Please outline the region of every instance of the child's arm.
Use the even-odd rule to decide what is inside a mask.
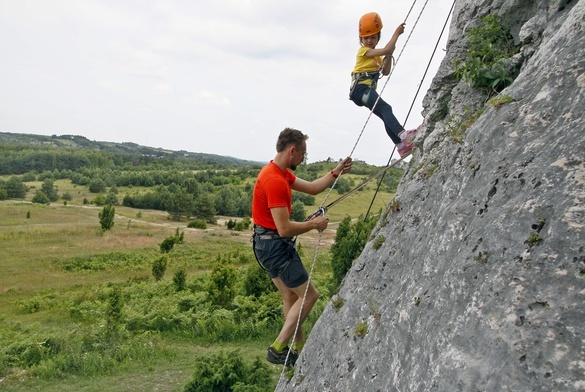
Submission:
[[[391,57],[395,49],[398,38],[405,30],[405,23],[401,23],[396,29],[393,35],[390,40],[385,46],[384,48],[378,49],[369,49],[365,54],[366,57],[386,56],[382,69],[382,72],[385,76],[389,73],[391,65]]]
[[[385,55],[381,68],[381,73],[386,76],[390,73],[391,68],[392,64],[392,55],[387,55],[386,57]]]

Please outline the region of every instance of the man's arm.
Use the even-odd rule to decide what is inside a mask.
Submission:
[[[327,227],[329,219],[325,216],[320,216],[308,221],[298,222],[290,221],[287,207],[277,207],[270,210],[277,228],[278,234],[282,237],[293,237],[307,232],[313,229],[316,229],[322,231]]]
[[[312,195],[318,194],[322,192],[334,183],[336,177],[343,173],[350,172],[352,161],[350,157],[348,157],[339,162],[337,166],[332,170],[335,176],[330,172],[319,178],[310,182],[297,177],[296,180],[292,183],[291,188],[294,190]]]

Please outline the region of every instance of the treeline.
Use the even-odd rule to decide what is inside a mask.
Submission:
[[[139,209],[154,209],[168,212],[174,220],[179,220],[183,217],[202,219],[213,224],[215,215],[220,215],[241,217],[250,216],[253,183],[260,169],[259,165],[230,170],[215,170],[193,171],[165,170],[146,167],[129,169],[121,168],[85,168],[77,171],[63,170],[44,171],[40,173],[28,172],[20,176],[13,176],[6,180],[0,180],[0,199],[24,199],[29,188],[24,183],[34,181],[43,181],[42,187],[37,189],[32,201],[39,203],[54,202],[58,200],[58,190],[54,185],[54,180],[69,179],[74,185],[87,186],[90,192],[97,195],[91,200],[84,200],[84,203],[121,205]],[[306,218],[305,206],[313,206],[316,200],[313,196],[293,192],[293,205],[292,218],[300,222]],[[332,164],[328,162],[319,162],[299,167],[296,174],[307,180],[315,179]],[[402,175],[402,169],[392,169],[387,172],[381,187],[383,191],[394,191]],[[347,178],[341,177],[336,186],[336,191],[340,194],[344,194],[356,186],[358,181],[351,177]],[[354,172],[363,174],[361,181],[367,181],[375,171],[371,166],[356,163]],[[131,188],[123,195],[117,194],[120,187]],[[67,194],[60,194],[64,200],[71,200],[71,196]],[[132,192],[133,187],[141,188]]]
[[[165,211],[178,220],[183,217],[203,219],[211,223],[216,215],[243,217],[250,216],[252,185],[263,164],[207,154],[166,151],[139,146],[131,143],[116,144],[92,142],[80,136],[55,136],[21,135],[0,133],[0,175],[13,175],[7,180],[0,180],[0,199],[23,199],[28,191],[25,182],[44,181],[42,188],[37,190],[33,202],[44,203],[53,202],[58,199],[54,181],[68,178],[74,185],[87,186],[90,192],[97,195],[91,200],[84,200],[84,203],[121,205],[141,209],[153,209]],[[340,178],[335,186],[339,195],[349,191],[358,184],[355,175],[362,176],[361,181],[365,181],[379,169],[360,161],[355,161],[352,170],[353,176]],[[322,175],[334,165],[334,160],[328,160],[300,166],[295,174],[310,181]],[[294,192],[292,219],[305,220],[304,206],[313,206],[316,198]],[[386,172],[380,190],[390,192],[395,191],[404,171],[393,167]],[[121,187],[141,189],[127,191],[125,195],[119,195],[117,189]],[[64,200],[71,200],[70,195],[61,195]]]
[[[82,137],[72,137],[68,142],[74,141],[73,146],[68,145],[63,142],[57,143],[64,137],[55,137],[51,139],[45,136],[36,145],[32,144],[1,142],[7,138],[0,132],[0,175],[16,174],[20,175],[30,172],[59,171],[89,169],[118,168],[129,169],[138,168],[188,170],[227,169],[253,165],[253,162],[218,156],[212,154],[194,153],[183,151],[170,151],[139,146],[131,143],[120,144],[91,142]],[[43,139],[49,139],[49,143]]]

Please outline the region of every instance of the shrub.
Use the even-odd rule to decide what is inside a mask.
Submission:
[[[201,219],[196,219],[194,220],[189,222],[187,226],[188,228],[207,229],[207,224],[205,220]]]
[[[235,285],[237,277],[235,267],[220,257],[214,262],[214,263],[210,277],[207,285],[207,289],[210,301],[214,304],[225,307],[231,305],[232,301],[236,294]]]
[[[250,265],[245,268],[241,281],[244,295],[249,296],[259,297],[267,293],[275,291],[275,287],[268,274],[261,266],[254,264],[255,265]]]
[[[167,237],[160,245],[160,249],[162,253],[169,253],[173,248],[175,244],[176,240],[174,236],[170,236],[172,237]]]
[[[305,209],[305,205],[300,201],[294,201],[292,205],[290,219],[297,222],[302,222],[307,218],[307,214]]]
[[[100,193],[102,192],[106,189],[106,185],[104,181],[100,179],[93,179],[89,184],[89,191],[92,193]]]
[[[331,265],[333,272],[333,289],[336,290],[351,267],[353,260],[359,256],[371,232],[377,221],[377,217],[371,216],[365,220],[361,215],[355,225],[351,225],[351,218],[347,215],[341,222],[336,233],[335,242],[331,248]]]
[[[156,281],[160,281],[163,277],[166,271],[168,262],[168,256],[164,255],[154,261],[152,267],[152,274],[154,277]]]
[[[268,367],[260,358],[256,358],[251,365],[245,363],[240,352],[236,350],[229,353],[221,352],[208,357],[202,356],[196,357],[194,361],[195,369],[191,380],[185,385],[184,392],[225,392],[229,391],[240,392],[257,392],[272,391],[275,386],[272,381],[270,371]]]
[[[514,80],[516,71],[509,68],[504,60],[510,57],[515,53],[516,49],[513,45],[510,35],[502,26],[496,16],[491,14],[481,19],[481,25],[477,27],[472,27],[467,30],[467,35],[469,42],[469,48],[467,56],[464,61],[456,61],[455,66],[457,78],[465,80],[472,88],[483,88],[492,91],[499,92]]]
[[[41,190],[37,190],[34,195],[32,199],[33,204],[34,203],[41,204],[49,204],[50,202],[49,198],[48,197],[45,193],[45,192]]]
[[[121,290],[119,286],[114,286],[108,297],[107,303],[106,314],[106,321],[108,326],[113,327],[119,324],[122,318],[122,306],[123,308],[122,294]]]
[[[175,244],[182,244],[184,241],[184,232],[179,233],[179,228],[177,228],[175,234],[175,235],[166,238],[160,245],[160,249],[162,253],[169,253],[173,248]]]
[[[66,193],[63,193],[61,197],[62,197],[63,200],[67,201],[71,201],[73,199],[72,195],[68,192],[64,192]]]
[[[184,269],[180,269],[174,274],[173,279],[173,283],[175,286],[176,291],[182,291],[186,289],[186,273]]]

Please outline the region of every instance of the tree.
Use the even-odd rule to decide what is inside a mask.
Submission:
[[[114,194],[111,190],[106,197],[105,200],[105,202],[106,204],[115,205],[119,204],[118,198],[117,197],[115,192]]]
[[[45,192],[39,189],[39,190],[36,191],[32,199],[33,204],[34,203],[41,204],[49,204],[50,202],[49,198],[48,197],[45,193]]]
[[[59,198],[57,190],[52,179],[45,179],[42,185],[41,189],[45,194],[47,197],[49,201],[53,202],[58,200]]]
[[[292,207],[290,218],[291,220],[299,222],[303,222],[306,218],[307,216],[304,205],[301,201],[297,201],[293,202]]]
[[[114,225],[115,209],[115,208],[111,207],[113,206],[109,204],[105,206],[104,206],[102,210],[98,214],[100,222],[101,229],[104,231],[110,230]]]
[[[89,191],[92,193],[99,193],[103,192],[106,188],[106,184],[105,183],[102,179],[98,178],[93,180],[89,183]]]
[[[193,200],[193,196],[181,188],[180,188],[175,191],[171,195],[168,200],[167,211],[172,217],[176,221],[180,220],[181,216],[188,215],[193,208],[194,201]]]
[[[214,206],[213,202],[212,195],[208,193],[202,193],[199,197],[194,200],[193,207],[192,215],[196,218],[204,219],[205,221],[210,222],[214,221],[214,216],[216,212]]]
[[[6,183],[5,187],[8,198],[17,198],[21,199],[26,197],[27,187],[17,176],[12,176]]]
[[[350,217],[346,216],[341,222],[336,233],[335,242],[331,248],[331,265],[333,273],[333,285],[334,290],[338,288],[347,273],[351,267],[353,260],[358,257],[364,247],[367,240],[378,218],[377,216],[371,216],[365,221],[361,215],[356,223],[352,226]]]

